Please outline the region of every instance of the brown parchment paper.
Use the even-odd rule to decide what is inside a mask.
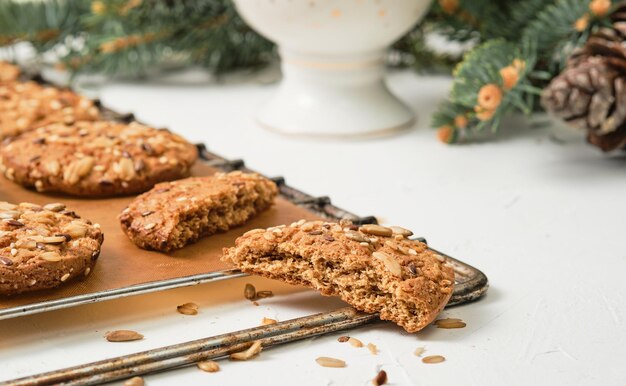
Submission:
[[[24,188],[0,176],[0,201],[17,202],[30,202],[40,204],[55,202],[62,202],[82,217],[100,224],[105,236],[102,252],[94,270],[87,278],[73,281],[53,290],[47,290],[0,298],[0,309],[13,308],[46,301],[122,288],[134,285],[218,271],[231,268],[220,261],[223,247],[233,246],[236,238],[251,229],[291,223],[300,219],[319,219],[320,217],[294,204],[279,196],[274,206],[242,226],[223,233],[207,237],[194,244],[168,254],[143,250],[131,243],[120,228],[117,216],[134,198],[133,196],[105,199],[81,199],[62,195],[42,194]],[[214,174],[217,170],[199,162],[192,170],[192,175],[201,176]]]

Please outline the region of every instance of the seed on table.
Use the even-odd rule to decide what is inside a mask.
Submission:
[[[194,303],[186,303],[181,305],[177,306],[177,310],[180,314],[189,315],[197,315],[198,313],[198,305]]]
[[[251,284],[247,283],[245,286],[244,291],[244,295],[246,299],[250,300],[254,300],[256,297],[256,291],[255,287]]]
[[[262,350],[262,346],[261,341],[255,341],[247,350],[240,352],[234,353],[229,356],[231,360],[240,360],[244,361],[252,358],[259,354]]]
[[[352,337],[350,338],[349,338],[348,342],[354,347],[360,348],[363,347],[363,343],[358,339]]]
[[[346,362],[342,360],[334,358],[328,357],[319,357],[315,360],[319,365],[323,367],[340,368],[346,367]]]
[[[419,347],[415,349],[414,355],[421,357],[426,350],[424,347]]]
[[[445,329],[453,329],[462,328],[466,327],[466,323],[461,320],[462,319],[452,318],[446,318],[444,319],[440,319],[435,321],[434,323],[438,328]]]
[[[268,290],[262,290],[264,291],[260,291],[256,292],[256,298],[259,299],[265,298],[269,298],[274,296],[273,292]]]
[[[269,318],[264,317],[262,320],[262,325],[267,325],[276,324],[277,322],[277,320]]]
[[[121,342],[134,341],[143,339],[143,335],[131,330],[115,330],[117,331],[108,332],[104,337],[110,342]]]
[[[144,382],[143,378],[139,377],[134,377],[127,380],[123,383],[123,386],[144,386],[145,383]]]
[[[341,336],[336,340],[341,343],[348,342],[350,338],[349,336]]]
[[[378,350],[376,345],[372,343],[368,343],[367,346],[368,350],[374,355],[376,355],[378,354]]]
[[[206,361],[198,362],[197,367],[203,371],[208,372],[216,372],[220,370],[219,364],[217,362],[210,360]]]
[[[440,363],[445,361],[445,357],[444,357],[440,355],[435,355],[431,356],[423,357],[422,362],[428,364],[433,364]]]
[[[372,380],[373,385],[376,386],[380,386],[386,384],[388,379],[387,377],[387,373],[383,370],[380,370],[376,377]]]

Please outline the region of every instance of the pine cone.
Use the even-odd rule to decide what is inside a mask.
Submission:
[[[602,29],[590,37],[584,46],[570,56],[566,68],[543,90],[542,103],[545,109],[563,119],[570,125],[588,130],[588,141],[604,151],[619,149],[626,149],[626,2],[620,4],[611,16],[612,27]]]

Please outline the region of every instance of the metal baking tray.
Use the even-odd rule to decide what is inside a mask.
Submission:
[[[11,307],[0,308],[0,320],[91,303],[141,294],[247,276],[238,270],[227,269],[162,280],[158,280],[107,290],[62,297],[50,300],[36,301]],[[361,217],[333,205],[329,197],[313,197],[286,184],[284,178],[280,177],[270,178],[279,186],[279,196],[315,216],[335,221],[342,219],[348,219],[357,224],[372,224],[377,223],[376,217],[371,216]],[[447,306],[462,304],[479,298],[486,293],[488,286],[488,280],[484,273],[470,265],[437,251],[448,259],[454,268],[456,276],[455,290]],[[209,151],[204,145],[198,144],[200,162],[212,168],[227,172],[237,170],[254,172],[245,165],[243,160],[229,160]],[[95,102],[105,117],[109,119],[127,122],[135,120],[133,114],[120,114],[105,107],[98,101]],[[29,79],[42,83],[46,83],[40,76],[36,75]],[[422,237],[420,241],[427,242]]]

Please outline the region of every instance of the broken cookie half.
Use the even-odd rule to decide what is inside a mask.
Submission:
[[[358,227],[347,221],[332,223],[302,220],[289,225],[249,231],[236,240],[235,247],[225,248],[222,260],[233,264],[245,272],[280,280],[293,284],[300,284],[319,290],[323,295],[340,297],[357,309],[371,313],[378,312],[381,319],[393,321],[409,332],[419,331],[433,321],[450,299],[454,286],[454,271],[442,256],[432,251],[423,242],[407,239],[412,233],[404,228],[369,225]]]

